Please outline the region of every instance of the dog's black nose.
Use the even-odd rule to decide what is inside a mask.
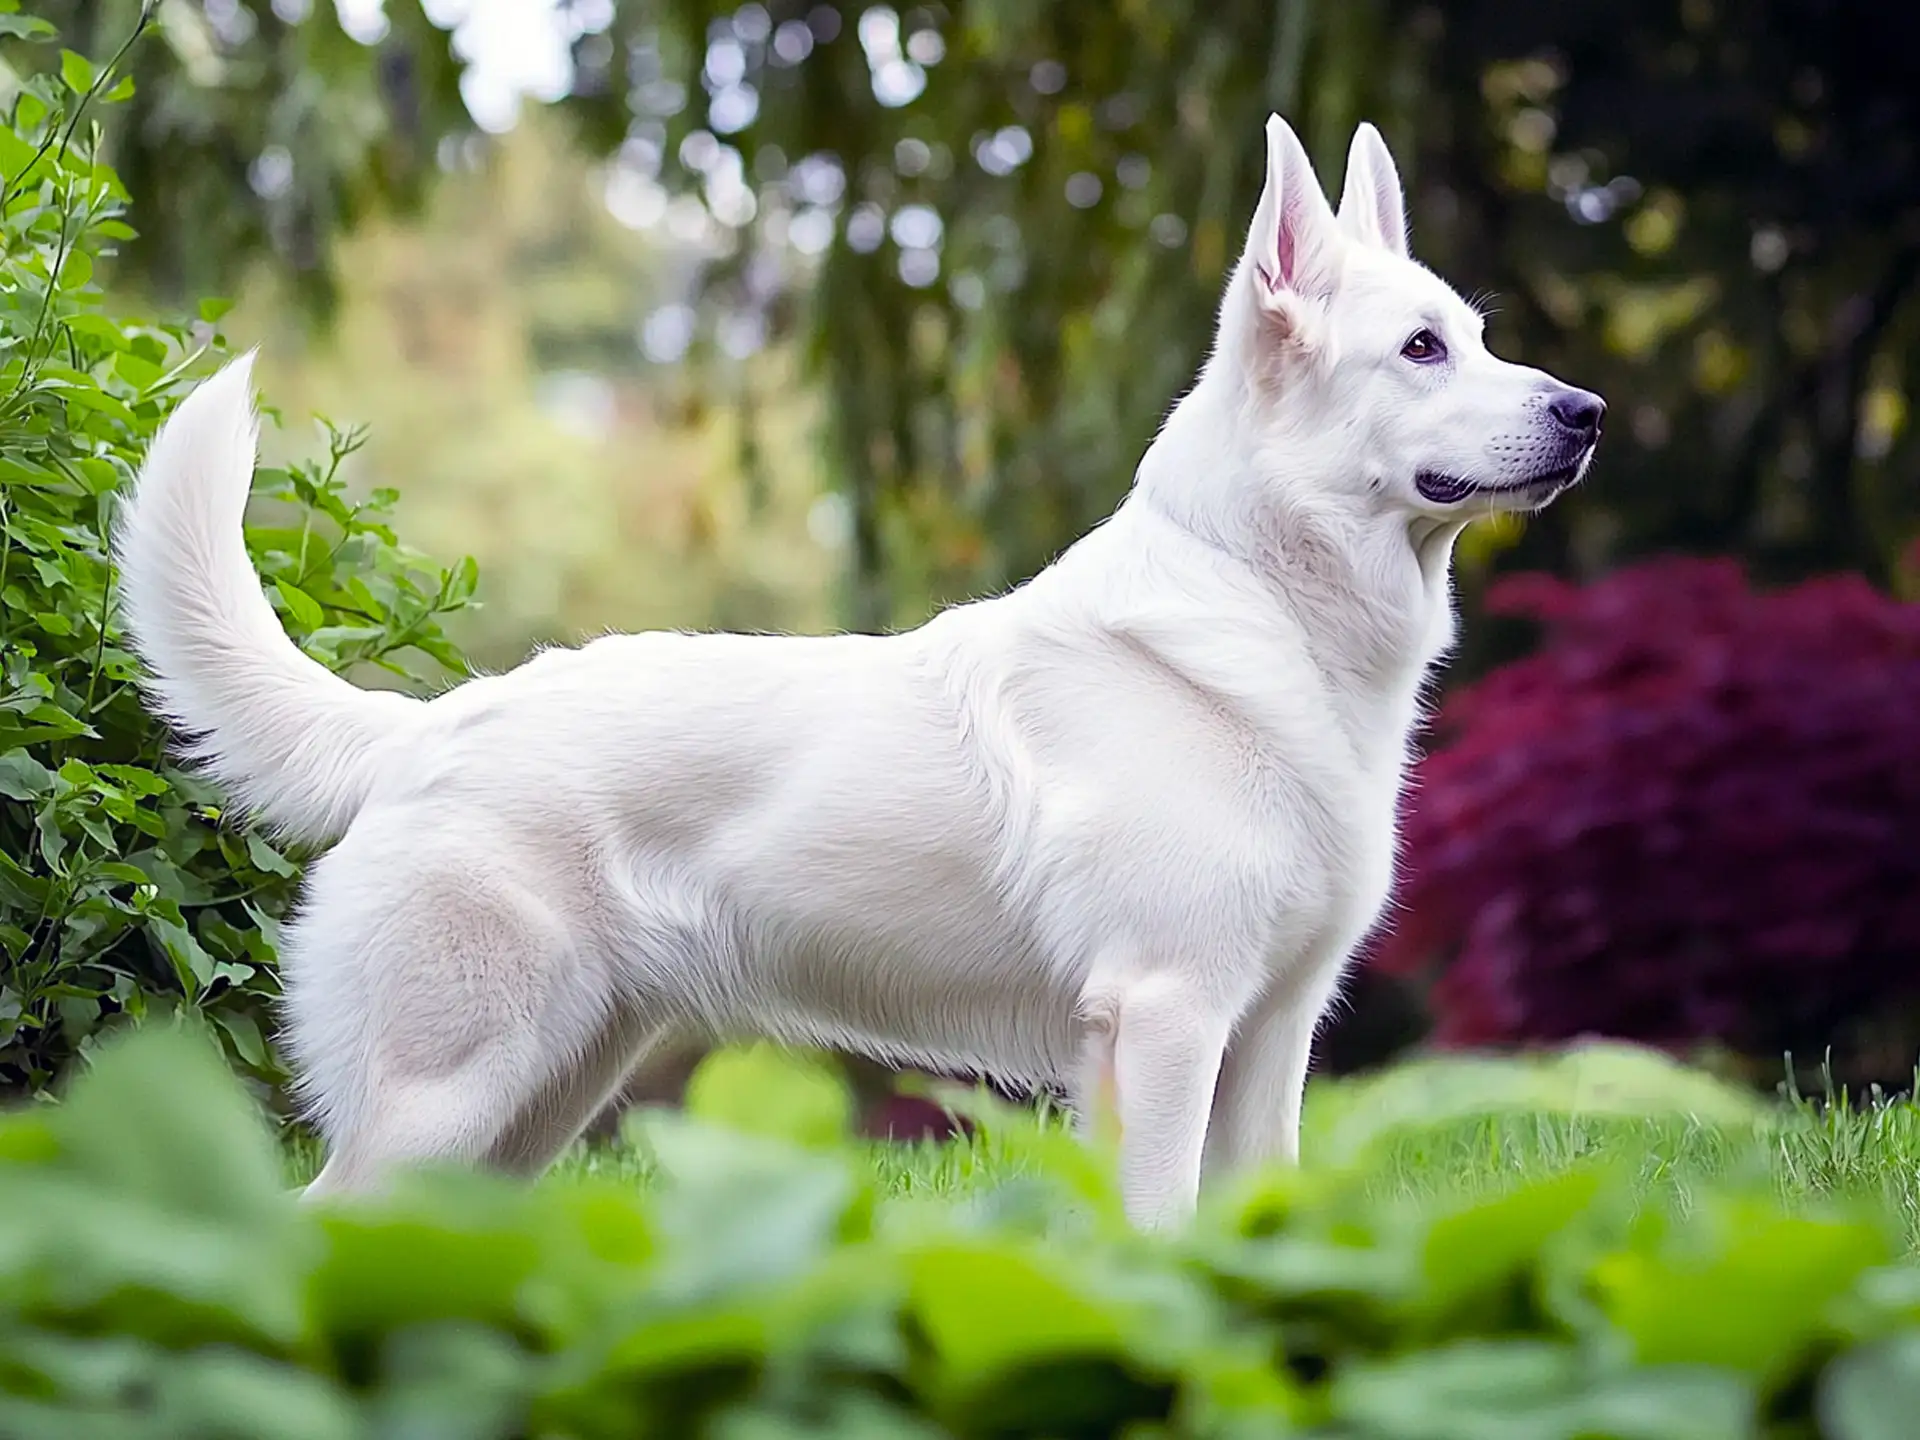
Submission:
[[[1558,392],[1549,402],[1547,407],[1550,414],[1561,426],[1579,436],[1591,440],[1599,436],[1606,407],[1605,401],[1597,394],[1577,389],[1566,389]]]

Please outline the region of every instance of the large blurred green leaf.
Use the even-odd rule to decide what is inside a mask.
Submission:
[[[1592,1273],[1601,1308],[1632,1344],[1639,1359],[1645,1364],[1706,1364],[1773,1379],[1833,1332],[1836,1305],[1866,1272],[1890,1259],[1888,1238],[1869,1222],[1781,1215],[1771,1204],[1724,1198],[1685,1223],[1644,1225],[1641,1244],[1601,1258]]]
[[[775,1137],[811,1146],[829,1146],[845,1138],[852,1123],[852,1100],[846,1086],[830,1066],[769,1044],[720,1049],[704,1058],[689,1081],[684,1102],[689,1114],[748,1133]]]
[[[204,1029],[185,1026],[149,1029],[136,1040],[104,1043],[58,1113],[54,1128],[62,1153],[79,1173],[124,1197],[187,1216],[238,1225],[280,1222],[289,1205],[276,1138],[233,1079],[217,1046]]]
[[[1824,1379],[1818,1406],[1824,1435],[1830,1440],[1908,1440],[1920,1415],[1920,1334],[1906,1333],[1874,1344],[1836,1361]]]
[[[1441,1127],[1464,1119],[1495,1115],[1550,1115],[1635,1118],[1681,1117],[1712,1125],[1750,1126],[1763,1122],[1768,1112],[1758,1096],[1644,1047],[1598,1042],[1533,1056],[1499,1057],[1443,1055],[1415,1058],[1370,1077],[1311,1085],[1303,1126],[1303,1148],[1318,1161],[1342,1165],[1405,1131]]]
[[[1745,1440],[1753,1434],[1755,1397],[1738,1377],[1706,1370],[1671,1369],[1595,1375],[1592,1362],[1572,1348],[1533,1341],[1472,1342],[1349,1370],[1334,1387],[1334,1411],[1374,1440],[1586,1440],[1601,1435],[1613,1440]]]
[[[151,1026],[104,1050],[68,1100],[0,1128],[0,1434],[37,1437],[503,1440],[518,1436],[1028,1435],[1258,1437],[1309,1434],[1371,1440],[1747,1440],[1777,1433],[1854,1440],[1904,1434],[1915,1359],[1912,1273],[1873,1223],[1789,1214],[1774,1199],[1703,1190],[1684,1208],[1657,1192],[1635,1218],[1606,1174],[1573,1174],[1474,1204],[1383,1188],[1366,1155],[1347,1173],[1277,1173],[1200,1218],[1191,1234],[1143,1236],[1088,1223],[1051,1151],[1022,1157],[1054,1207],[1046,1226],[957,1197],[880,1195],[861,1141],[804,1146],[685,1118],[653,1117],[637,1131],[657,1162],[643,1194],[625,1194],[599,1177],[524,1186],[476,1176],[415,1174],[377,1197],[302,1207],[278,1192],[258,1117],[202,1038]]]

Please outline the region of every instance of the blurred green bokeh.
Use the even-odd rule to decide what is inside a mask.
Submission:
[[[1489,297],[1496,346],[1607,394],[1615,421],[1592,484],[1536,522],[1475,534],[1463,568],[1468,601],[1492,566],[1588,571],[1670,548],[1741,553],[1768,577],[1852,567],[1896,585],[1920,518],[1909,401],[1920,273],[1920,19],[1910,7],[1787,0],[1473,0],[1445,6],[1396,0],[1129,1],[971,0],[907,7],[685,0],[384,0],[164,0],[133,66],[141,88],[111,140],[143,222],[122,281],[186,295],[238,288],[264,258],[279,287],[240,328],[285,337],[289,298],[349,322],[285,392],[428,430],[372,452],[422,509],[450,513],[499,571],[524,544],[568,592],[515,580],[483,648],[607,624],[888,625],[1028,574],[1112,506],[1167,405],[1194,372],[1258,182],[1260,120],[1276,108],[1296,122],[1334,189],[1353,123],[1380,122],[1409,180],[1417,250],[1464,290]],[[558,117],[494,144],[472,117],[500,126],[499,32],[508,12],[571,52]],[[90,53],[110,52],[140,0],[49,0],[42,10]],[[523,517],[494,481],[541,466],[555,473],[550,505]],[[608,513],[609,474],[677,506]],[[368,217],[425,202],[419,222],[374,247]],[[436,465],[422,458],[452,428],[483,452]],[[1498,654],[1505,632],[1470,626],[1468,668]],[[372,314],[394,327],[376,342],[351,328]]]

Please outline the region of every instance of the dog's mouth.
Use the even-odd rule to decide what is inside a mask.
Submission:
[[[1522,497],[1543,502],[1578,480],[1587,458],[1585,453],[1573,461],[1519,481],[1487,484],[1435,471],[1420,471],[1415,476],[1416,488],[1422,497],[1433,503],[1452,505],[1474,497]]]

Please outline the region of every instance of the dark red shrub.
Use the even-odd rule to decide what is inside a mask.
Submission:
[[[1491,592],[1490,608],[1543,622],[1542,648],[1449,698],[1409,803],[1401,910],[1376,951],[1381,964],[1403,971],[1433,970],[1437,1039],[1458,1044],[1547,1041],[1594,1033],[1675,1045],[1717,1039],[1756,1056],[1819,1049],[1877,1015],[1894,1015],[1920,998],[1920,606],[1896,603],[1857,578],[1824,579],[1772,594],[1751,590],[1733,563],[1679,560],[1644,565],[1585,588],[1538,576],[1514,577]]]

